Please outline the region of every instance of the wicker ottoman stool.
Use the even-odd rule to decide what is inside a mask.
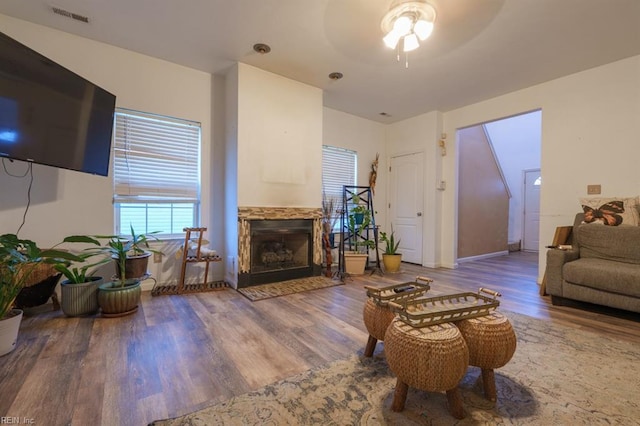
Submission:
[[[364,354],[365,357],[371,357],[375,349],[378,340],[383,342],[385,335],[385,333],[389,325],[396,315],[386,307],[381,306],[375,303],[372,299],[368,299],[365,303],[363,313],[364,322],[369,335]]]
[[[388,327],[396,315],[388,307],[389,302],[403,303],[401,301],[412,300],[424,295],[430,288],[430,283],[434,281],[428,277],[418,276],[415,281],[378,288],[369,286],[365,286],[368,297],[363,309],[363,319],[369,335],[364,354],[365,357],[372,357],[377,341],[383,341]]]
[[[501,367],[511,360],[516,348],[516,335],[507,317],[495,311],[488,315],[459,321],[455,323],[464,338],[469,350],[469,365],[481,367],[483,385],[485,397],[491,401],[496,401],[497,397],[494,369]]]
[[[457,387],[459,382],[464,375],[468,366],[469,352],[466,343],[456,326],[450,323],[446,323],[422,328],[414,328],[397,318],[392,321],[385,335],[385,354],[390,369],[397,376],[397,380],[394,397],[391,409],[395,411],[403,411],[409,386],[426,391],[437,392],[446,391],[450,414],[457,419],[464,418],[464,412],[461,397]]]

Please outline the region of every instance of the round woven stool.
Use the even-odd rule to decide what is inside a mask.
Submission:
[[[497,397],[494,369],[504,366],[511,360],[516,348],[516,336],[509,319],[500,313],[494,312],[488,315],[459,321],[455,323],[466,342],[469,349],[469,365],[481,367],[483,385],[485,396],[489,400],[496,401]]]
[[[464,375],[468,366],[469,352],[466,344],[458,329],[451,322],[422,328],[414,328],[397,318],[392,321],[385,335],[385,354],[390,369],[397,377],[397,381],[391,411],[403,411],[409,386],[426,391],[435,392],[446,392],[449,405],[449,411],[453,417],[460,419],[464,417],[462,402],[458,388],[458,384]]]
[[[386,331],[389,325],[392,321],[395,315],[388,307],[381,306],[371,299],[369,298],[365,303],[363,311],[364,322],[369,335],[364,354],[365,357],[371,357],[375,349],[378,340],[383,342]]]

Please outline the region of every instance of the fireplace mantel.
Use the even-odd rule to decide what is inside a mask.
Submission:
[[[320,220],[322,216],[322,209],[320,208],[279,207],[238,207],[238,220],[258,220],[281,219],[316,219]]]

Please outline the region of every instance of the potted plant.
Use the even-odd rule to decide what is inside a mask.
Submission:
[[[396,242],[393,228],[391,225],[391,233],[387,235],[387,233],[383,232],[380,233],[380,240],[385,243],[385,249],[383,253],[383,262],[386,272],[394,273],[399,272],[401,263],[402,255],[397,252],[400,242],[399,238]]]
[[[61,294],[62,300],[61,307],[66,316],[78,316],[97,313],[99,307],[98,302],[98,288],[103,282],[103,277],[93,276],[99,266],[111,261],[107,256],[94,263],[80,266],[74,265],[72,266],[70,262],[59,263],[55,265],[55,269],[63,274],[66,279],[61,282]],[[100,242],[94,238],[82,236],[68,237],[72,242],[82,242],[100,245]],[[92,249],[77,255],[84,261],[102,252]],[[96,268],[90,273],[89,268]]]
[[[366,206],[360,204],[360,196],[357,194],[353,194],[351,198],[351,203],[352,201],[353,206],[350,211],[350,214],[354,215],[355,223],[358,225],[362,224],[364,220],[364,216],[369,212]]]
[[[124,265],[125,275],[126,279],[136,278],[140,279],[147,275],[147,268],[149,264],[149,258],[152,253],[163,254],[160,250],[152,249],[149,245],[149,239],[158,240],[154,235],[162,231],[156,231],[138,234],[133,228],[133,225],[130,225],[131,232],[130,236],[126,238],[116,235],[98,235],[94,238],[105,238],[108,240],[106,252],[109,252],[116,265],[116,275],[121,276],[121,266]],[[118,242],[125,244],[127,249],[124,259],[120,258],[119,250],[113,247],[111,247]]]
[[[102,311],[103,316],[111,317],[120,316],[131,314],[137,311],[141,294],[140,277],[128,278],[126,268],[127,259],[130,253],[133,249],[134,240],[127,240],[118,236],[111,236],[107,242],[100,250],[107,253],[115,260],[117,267],[117,275],[112,281],[99,285],[98,299],[98,303]]]
[[[116,261],[116,271],[117,275],[121,275],[120,269],[124,264],[125,275],[126,279],[138,278],[139,279],[147,275],[148,261],[152,253],[162,254],[161,251],[153,249],[149,246],[149,239],[158,240],[154,235],[161,231],[155,231],[148,233],[136,233],[132,225],[130,227],[130,239],[126,240],[130,244],[125,258],[125,262],[121,263],[119,258],[115,254],[111,257]],[[118,237],[112,236],[108,238],[124,239]]]
[[[63,260],[72,261],[82,261],[81,258],[71,253],[55,249],[57,245],[51,249],[41,250],[33,241],[19,238],[14,234],[5,234],[0,236],[0,356],[10,352],[15,348],[20,324],[23,313],[21,309],[13,309],[13,304],[20,291],[33,273],[43,263],[58,263]]]
[[[363,274],[367,263],[368,257],[367,249],[375,247],[375,243],[367,238],[367,230],[371,223],[371,215],[368,209],[362,211],[363,218],[361,223],[357,223],[356,212],[352,209],[348,217],[347,223],[349,234],[349,248],[353,247],[355,251],[345,251],[344,255],[345,265],[345,272],[354,275],[359,275]]]

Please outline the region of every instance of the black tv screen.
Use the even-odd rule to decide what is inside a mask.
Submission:
[[[105,176],[108,174],[115,103],[115,96],[4,34],[0,32],[0,157],[4,157]]]

